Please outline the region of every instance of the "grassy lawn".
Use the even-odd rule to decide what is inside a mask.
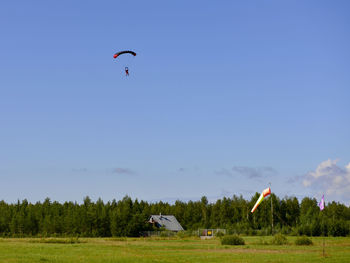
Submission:
[[[121,238],[85,238],[79,239],[80,243],[74,243],[76,239],[44,239],[34,238],[12,239],[0,239],[0,262],[75,262],[107,263],[122,262],[174,262],[178,263],[185,262],[304,262],[350,262],[350,238],[325,238],[326,257],[322,256],[322,238],[312,238],[314,246],[294,246],[295,237],[288,237],[289,245],[278,246],[274,245],[263,245],[263,241],[269,241],[271,237],[244,237],[247,245],[241,246],[222,246],[219,239],[207,240],[202,240],[194,238],[182,239],[171,239],[131,238],[125,239]]]

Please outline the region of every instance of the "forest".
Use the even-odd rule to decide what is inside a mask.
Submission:
[[[200,228],[220,228],[225,229],[230,233],[249,235],[269,235],[273,233],[280,233],[288,235],[329,236],[346,236],[350,234],[350,208],[343,204],[335,202],[327,203],[324,210],[320,211],[316,199],[305,197],[300,201],[295,197],[286,197],[282,199],[273,194],[263,202],[253,214],[249,212],[260,195],[257,193],[248,201],[241,196],[225,197],[211,204],[204,195],[199,201],[176,201],[173,205],[162,201],[153,203],[131,199],[128,195],[121,200],[116,200],[105,202],[99,198],[95,203],[89,197],[85,197],[82,203],[72,202],[59,203],[48,198],[43,202],[37,202],[33,204],[25,200],[10,204],[4,201],[0,201],[0,237],[39,237],[58,236],[97,237],[135,237],[140,236],[142,232],[155,230],[153,226],[147,222],[151,214],[174,215],[186,231],[189,233]]]

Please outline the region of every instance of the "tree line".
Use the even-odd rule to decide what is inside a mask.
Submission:
[[[306,197],[300,201],[294,197],[288,197],[281,199],[273,194],[261,204],[252,215],[250,211],[259,196],[258,192],[249,200],[236,196],[229,198],[222,198],[210,204],[205,196],[198,201],[191,201],[185,202],[177,201],[173,204],[162,202],[150,203],[145,201],[133,200],[127,195],[122,200],[105,202],[99,199],[94,203],[89,197],[85,197],[82,204],[75,202],[52,202],[48,197],[44,202],[30,203],[26,200],[11,204],[0,200],[0,236],[7,237],[42,236],[75,236],[88,237],[139,236],[144,231],[153,231],[155,227],[147,222],[150,216],[155,214],[174,215],[186,231],[192,231],[202,228],[224,228],[230,233],[253,235],[266,235],[279,232],[284,234],[316,236],[345,236],[350,234],[350,208],[340,203],[334,202],[328,203],[323,211],[319,209],[316,199]],[[273,213],[271,207],[271,202],[273,207]]]

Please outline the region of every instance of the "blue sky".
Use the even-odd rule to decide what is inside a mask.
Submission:
[[[211,200],[235,194],[249,198],[272,183],[271,188],[278,196],[319,197],[326,192],[326,199],[344,202],[349,206],[350,192],[350,124],[349,120],[350,74],[350,22],[349,1],[158,1],[12,1],[0,3],[0,124],[0,173],[1,185],[0,198],[10,202],[26,198],[33,202],[47,197],[60,201],[73,200],[80,201],[87,195],[96,200],[100,196],[103,200],[119,199],[126,195],[149,201],[195,200],[205,195]],[[112,54],[125,49],[132,49],[138,54],[135,58],[126,55],[115,61]],[[125,78],[124,66],[129,66],[130,76]]]

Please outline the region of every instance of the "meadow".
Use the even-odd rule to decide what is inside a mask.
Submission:
[[[85,262],[97,263],[136,262],[232,262],[312,262],[350,262],[350,237],[325,237],[325,257],[322,252],[323,242],[323,237],[312,237],[314,245],[310,246],[298,246],[294,245],[295,237],[288,237],[289,245],[269,245],[270,237],[244,237],[246,245],[240,246],[233,246],[221,245],[220,239],[202,240],[195,238],[78,238],[6,238],[0,239],[0,262],[19,262],[23,263],[42,262],[65,262],[70,263]]]

